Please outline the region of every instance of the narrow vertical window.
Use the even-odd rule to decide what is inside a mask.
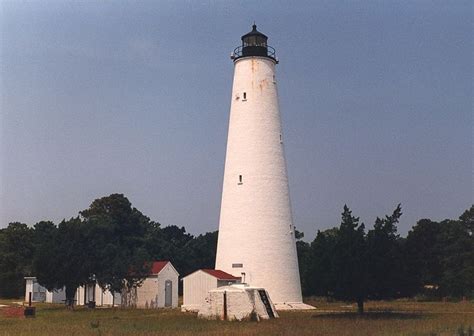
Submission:
[[[243,100],[246,100],[247,99],[246,92],[243,92]]]
[[[239,175],[239,184],[238,182],[239,185],[243,183],[242,181],[243,179],[242,180],[242,175]]]
[[[280,143],[282,143],[282,135],[280,133],[279,137],[280,139]]]

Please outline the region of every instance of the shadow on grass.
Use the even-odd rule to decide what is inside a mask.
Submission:
[[[318,319],[352,319],[375,320],[394,320],[392,319],[403,320],[420,319],[424,317],[421,313],[413,312],[400,312],[384,311],[370,312],[370,311],[361,315],[356,312],[336,312],[314,314],[310,317]]]

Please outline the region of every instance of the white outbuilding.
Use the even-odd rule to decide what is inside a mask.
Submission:
[[[94,301],[96,306],[105,306],[120,305],[121,301],[121,297],[120,293],[115,294],[115,299],[109,291],[103,290],[97,284],[93,283],[85,286],[80,286],[77,290],[75,296],[75,304],[80,305],[87,305],[90,301]],[[25,277],[26,284],[25,289],[25,302],[28,302],[29,298],[29,293],[31,292],[33,302],[60,303],[65,303],[66,297],[64,288],[51,291],[40,285],[35,277]]]
[[[178,307],[178,280],[179,274],[169,261],[156,261],[152,263],[150,273],[139,286],[133,289],[127,296],[127,300],[123,300],[124,304],[130,307],[145,308]],[[122,292],[113,294],[109,290],[104,290],[96,283],[90,283],[77,289],[75,297],[75,304],[80,305],[87,305],[92,303],[96,306],[113,306],[122,305]],[[26,282],[25,291],[25,302],[29,301],[29,293],[32,292],[32,301],[52,303],[65,303],[65,289],[49,291],[38,283],[36,277],[25,277]]]
[[[162,308],[167,307],[174,308],[178,307],[178,280],[179,274],[170,261],[156,261],[152,263],[150,275],[146,278],[139,287],[135,288],[131,301],[129,305],[138,308]]]
[[[181,307],[182,311],[193,311],[197,312],[205,306],[209,297],[209,291],[221,287],[233,284],[240,283],[241,278],[232,275],[221,270],[209,269],[200,269],[190,274],[183,278],[183,303]]]
[[[36,277],[24,277],[25,281],[26,281],[25,290],[25,302],[28,302],[30,293],[31,293],[31,300],[34,302],[44,302],[46,301],[46,297],[47,289],[40,285],[37,281]]]
[[[81,286],[77,289],[75,299],[77,305],[87,305],[91,302],[95,302],[95,306],[117,306],[121,304],[121,293],[115,293],[113,296],[110,291],[102,289],[97,283],[91,283],[84,286]]]
[[[29,302],[29,295],[31,292],[31,298],[33,302],[61,303],[64,303],[65,297],[65,291],[61,289],[59,290],[49,291],[44,287],[40,285],[35,277],[25,277],[26,284],[25,289],[25,302]]]

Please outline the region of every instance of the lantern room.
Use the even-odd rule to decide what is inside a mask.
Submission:
[[[267,44],[268,37],[262,33],[257,30],[256,24],[254,24],[251,31],[241,37],[242,45],[236,48],[235,49],[231,57],[234,60],[243,57],[257,56],[270,58],[276,61],[275,50]]]

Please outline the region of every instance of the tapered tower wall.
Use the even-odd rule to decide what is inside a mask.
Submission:
[[[293,302],[302,302],[300,281],[293,224],[290,203],[286,165],[284,151],[275,72],[276,61],[269,57],[250,56],[236,59],[235,63],[224,178],[216,260],[216,268],[237,276],[244,275],[243,281],[253,286],[266,288],[274,303]]]

